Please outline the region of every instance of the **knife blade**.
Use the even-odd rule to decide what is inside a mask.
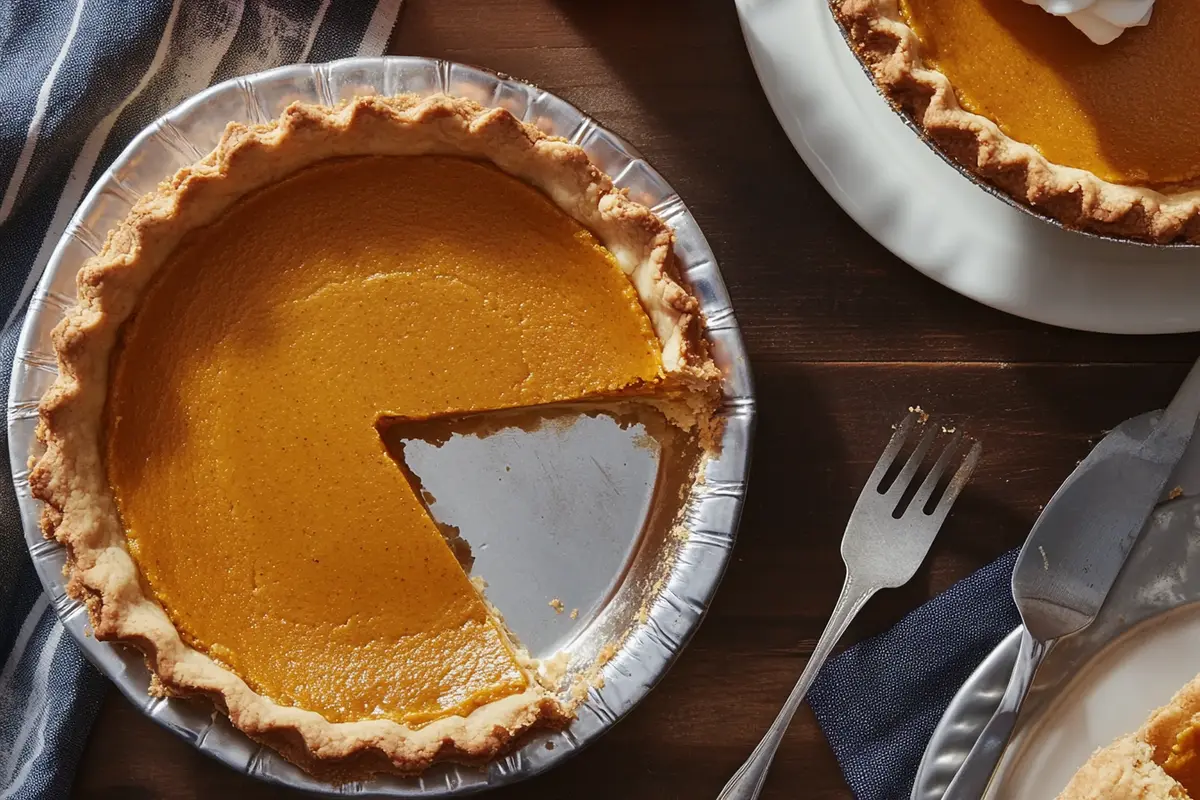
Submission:
[[[1002,700],[944,794],[944,800],[978,800],[983,797],[1013,729],[1020,707],[1042,658],[1054,641],[1083,629],[1093,622],[1148,518],[1166,491],[1171,475],[1191,440],[1200,412],[1200,360],[1192,368],[1164,413],[1127,420],[1104,437],[1059,488],[1038,518],[1017,559],[1012,580],[1012,593],[1023,623],[1020,652]]]

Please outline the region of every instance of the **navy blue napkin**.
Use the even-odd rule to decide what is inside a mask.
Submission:
[[[1013,550],[910,613],[889,631],[847,649],[822,669],[807,698],[857,800],[901,800],[908,797],[925,747],[953,695],[984,658],[1020,623],[1011,595],[1011,578],[1018,550]]]
[[[0,257],[0,391],[7,395],[16,342],[29,297],[69,219],[93,182],[139,130],[185,99],[215,82],[287,64],[382,54],[398,16],[401,0],[301,0],[270,2],[231,0],[74,0],[11,0],[0,4]],[[5,467],[0,480],[0,799],[27,800],[65,796],[104,691],[104,683],[60,625],[37,580],[25,549],[13,485]],[[6,430],[0,444],[7,452]]]

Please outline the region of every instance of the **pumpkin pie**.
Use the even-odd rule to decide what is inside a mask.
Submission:
[[[1200,70],[1200,5],[1172,0],[1158,1],[1147,26],[1127,29],[1114,43],[1096,45],[1068,21],[1019,0],[830,0],[850,42],[885,96],[908,115],[944,153],[992,186],[1071,228],[1159,243],[1200,240],[1200,106],[1189,100],[1179,77]]]
[[[470,579],[412,485],[383,442],[381,430],[466,415],[577,402],[646,402],[670,409],[670,419],[709,441],[719,378],[701,335],[698,303],[678,279],[669,227],[612,185],[579,148],[520,122],[506,111],[437,96],[356,99],[333,108],[296,104],[268,125],[230,125],[216,149],[142,198],[78,275],[78,305],[53,332],[61,375],[41,403],[39,439],[46,446],[29,479],[35,495],[45,501],[43,529],[68,547],[69,592],[86,602],[97,638],[133,644],[145,654],[160,695],[207,695],[241,730],[313,773],[341,778],[381,771],[418,772],[437,760],[484,761],[507,749],[524,730],[567,722],[572,706],[551,690]]]
[[[1182,688],[1167,705],[1155,711],[1140,729],[1095,752],[1059,796],[1057,800],[1185,800],[1200,796],[1200,676]]]

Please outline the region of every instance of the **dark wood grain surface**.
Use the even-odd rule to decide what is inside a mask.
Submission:
[[[526,79],[569,100],[633,143],[688,202],[719,260],[751,355],[760,407],[751,486],[731,567],[698,634],[660,686],[614,730],[577,758],[544,776],[489,796],[497,798],[712,798],[757,742],[798,677],[836,598],[843,578],[838,546],[846,518],[894,423],[912,403],[948,416],[985,442],[985,461],[916,579],[903,589],[878,595],[851,629],[847,642],[884,630],[921,602],[1022,541],[1042,504],[1103,431],[1130,416],[1164,404],[1200,348],[1199,337],[1117,337],[1066,331],[1032,323],[974,304],[925,278],[880,247],[836,206],[794,152],[761,93],[730,0],[695,2],[504,0],[407,0],[389,51],[475,63]],[[92,734],[74,786],[79,798],[303,797],[247,778],[202,755],[148,720],[112,690]],[[847,798],[851,796],[812,716],[803,710],[780,750],[764,798]]]

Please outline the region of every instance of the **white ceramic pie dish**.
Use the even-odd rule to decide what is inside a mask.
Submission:
[[[1064,230],[971,178],[924,141],[905,118],[883,99],[848,45],[825,0],[737,0],[737,6],[748,49],[769,102],[797,152],[834,200],[873,238],[924,275],[978,302],[1028,319],[1087,331],[1146,334],[1200,331],[1200,248],[1143,245]]]

